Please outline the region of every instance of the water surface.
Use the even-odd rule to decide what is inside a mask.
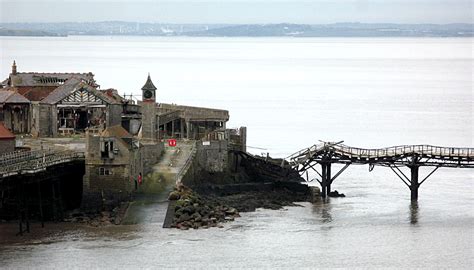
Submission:
[[[345,140],[345,144],[363,147],[378,147],[405,144],[429,144],[445,146],[473,146],[473,39],[406,39],[312,38],[304,39],[282,38],[160,38],[126,37],[80,37],[60,38],[28,38],[0,37],[1,59],[1,76],[6,77],[13,59],[17,60],[19,71],[92,71],[103,88],[113,87],[124,93],[138,95],[149,71],[158,89],[158,101],[228,109],[232,115],[228,127],[248,126],[248,145],[265,149],[250,148],[253,153],[268,152],[273,156],[283,157],[321,140]],[[333,188],[345,193],[348,197],[276,211],[264,210],[248,213],[221,229],[181,231],[161,229],[161,224],[150,222],[144,224],[98,228],[85,228],[74,225],[48,224],[46,229],[35,228],[32,235],[14,239],[1,232],[0,261],[3,268],[60,268],[70,267],[93,268],[222,267],[309,268],[323,267],[396,268],[473,268],[474,182],[473,172],[465,169],[441,169],[421,186],[419,204],[411,204],[408,189],[388,168],[377,168],[371,173],[366,166],[351,166],[334,183]],[[422,169],[419,174],[427,175],[430,170]]]

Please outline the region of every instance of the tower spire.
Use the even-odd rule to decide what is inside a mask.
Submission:
[[[145,84],[142,88],[142,90],[151,90],[153,91],[158,89],[154,86],[154,85],[151,78],[150,73],[148,73],[148,75],[147,80]]]
[[[16,75],[17,73],[17,67],[15,59],[12,66],[12,75]]]

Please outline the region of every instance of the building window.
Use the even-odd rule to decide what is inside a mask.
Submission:
[[[114,143],[112,139],[109,139],[105,140],[104,138],[104,140],[100,142],[101,154],[101,158],[108,158],[113,159],[114,157]]]
[[[102,176],[112,175],[113,173],[114,172],[110,169],[102,167],[100,167],[99,170],[99,175]]]

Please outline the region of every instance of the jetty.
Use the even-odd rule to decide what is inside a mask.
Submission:
[[[285,158],[286,162],[282,162],[282,166],[289,166],[297,170],[302,176],[306,175],[306,181],[317,180],[321,186],[321,196],[326,197],[331,191],[331,184],[351,165],[369,165],[369,171],[373,170],[374,166],[380,166],[389,167],[402,181],[411,190],[411,200],[417,201],[418,197],[418,189],[429,177],[441,167],[456,168],[474,168],[474,148],[445,147],[426,145],[408,145],[398,146],[376,149],[370,149],[360,148],[344,145],[342,140],[341,142],[323,142],[301,150]],[[421,166],[426,166],[433,167],[430,173],[420,181],[419,170]],[[345,164],[336,174],[332,175],[331,164]],[[315,171],[320,178],[309,179],[309,175],[308,171]],[[406,166],[410,171],[409,177],[401,170]],[[317,165],[320,165],[321,171],[318,170]]]

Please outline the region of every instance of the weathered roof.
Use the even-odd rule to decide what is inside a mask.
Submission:
[[[186,106],[173,104],[160,103],[157,110],[158,114],[165,114],[171,112],[177,111],[181,112],[181,117],[194,121],[228,121],[230,116],[229,115],[229,111],[225,110],[201,107]]]
[[[63,84],[72,77],[75,77],[84,80],[90,84],[95,85],[94,77],[94,73],[44,73],[28,72],[22,73],[10,74],[9,81],[11,86],[21,87],[28,86],[59,86]]]
[[[148,74],[148,76],[147,80],[145,84],[141,89],[144,90],[157,90],[157,89],[154,85],[151,79],[150,74]]]
[[[41,103],[52,104],[56,104],[64,99],[77,90],[81,89],[85,89],[108,104],[119,104],[118,102],[81,80],[75,77],[71,77],[73,78],[68,79],[65,83],[57,88],[41,101]]]
[[[0,103],[13,103],[20,104],[18,103],[26,104],[30,103],[30,101],[18,93],[14,91],[8,90],[0,90]]]
[[[27,87],[22,87],[16,88],[18,87],[13,87],[14,91],[16,91],[20,94],[24,96],[26,98],[31,101],[41,101],[57,88],[59,86],[25,86]]]
[[[99,91],[103,93],[106,95],[110,98],[114,99],[116,101],[121,103],[125,102],[125,98],[119,95],[117,90],[112,88],[109,89],[101,90]]]
[[[126,138],[133,138],[133,136],[129,133],[120,125],[114,125],[116,126],[107,127],[101,134],[101,136],[107,137]]]
[[[4,126],[2,122],[0,122],[0,138],[1,140],[6,139],[15,139],[15,135],[11,132]]]

